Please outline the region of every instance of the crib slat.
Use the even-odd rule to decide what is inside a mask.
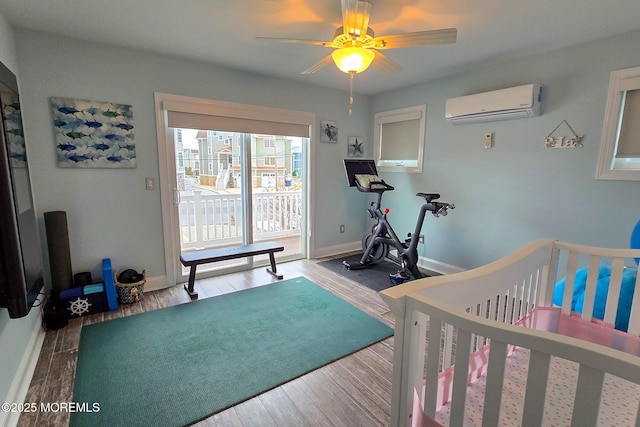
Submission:
[[[442,369],[445,369],[451,366],[452,360],[453,345],[452,344],[454,340],[453,337],[453,326],[446,323],[444,330],[444,346],[442,358],[443,358],[443,365]]]
[[[422,387],[424,371],[425,355],[425,341],[428,316],[417,310],[412,310],[411,315],[409,329],[410,327],[410,341],[408,344],[409,356],[408,365],[408,387],[406,391],[406,396],[410,401],[413,395],[414,389],[418,390],[419,396],[422,392]]]
[[[631,313],[630,315],[628,332],[633,335],[640,335],[640,292],[634,292],[633,300],[631,308]],[[636,290],[640,289],[640,274],[637,274],[635,286]]]
[[[489,359],[486,377],[486,384],[482,424],[484,426],[499,426],[501,399],[507,351],[507,346],[504,342],[499,342],[494,339],[491,343],[490,350]]]
[[[573,290],[575,282],[576,270],[577,270],[578,252],[569,252],[567,262],[567,267],[564,291],[563,296],[563,301],[561,310],[562,314],[569,315],[571,312],[571,306]]]
[[[498,312],[497,321],[503,323],[505,318],[506,302],[508,296],[506,292],[499,294],[497,302],[498,306]]]
[[[600,403],[602,387],[604,382],[604,372],[585,365],[580,365],[574,403],[571,426],[581,427],[596,426],[597,422]]]
[[[468,375],[468,369],[471,341],[471,333],[465,330],[457,329],[457,339],[455,357],[454,377],[453,382],[450,422],[450,426],[459,426],[463,425],[465,411],[466,395],[466,391]]]
[[[548,378],[550,363],[550,355],[533,350],[531,350],[529,361],[525,394],[525,398],[521,425],[526,426],[541,426],[544,412],[545,396]]]
[[[524,311],[522,314],[524,315],[528,313],[532,310],[533,302],[533,294],[538,285],[539,278],[538,274],[538,270],[534,275],[532,275],[528,285],[525,298],[526,298],[526,306]]]
[[[514,296],[515,297],[514,306],[514,311],[513,316],[510,323],[512,324],[516,323],[519,318],[520,318],[520,314],[522,309],[524,294],[524,287],[526,284],[525,279],[524,279],[518,283],[517,291]]]
[[[582,319],[586,321],[591,321],[593,317],[593,311],[595,299],[597,281],[599,273],[600,257],[595,255],[589,256],[587,281],[586,284],[582,314]]]
[[[426,382],[425,395],[423,398],[423,407],[426,414],[435,419],[435,415],[439,397],[438,394],[438,381],[440,358],[440,346],[442,331],[442,322],[430,316],[429,322],[428,339],[428,345],[425,378]]]
[[[534,279],[532,274],[526,282],[523,291],[523,298],[522,307],[520,313],[520,317],[524,316],[529,311],[531,292],[532,287],[534,286],[533,283]]]
[[[508,294],[508,300],[506,316],[505,323],[510,324],[514,323],[513,322],[513,318],[515,305],[515,298],[516,300],[518,294],[516,285],[514,285],[510,290]]]
[[[471,351],[475,351],[480,348],[484,346],[484,341],[486,340],[482,336],[475,334],[474,337],[474,344],[472,348],[473,350]],[[480,304],[479,308],[479,312],[478,315],[483,318],[487,318],[488,316],[488,312],[487,301],[489,300],[483,300]]]
[[[624,266],[624,258],[613,258],[611,265],[611,277],[610,277],[604,321],[614,325],[616,316],[620,293],[622,277],[622,273]]]
[[[638,407],[636,412],[635,427],[640,427],[640,403],[639,401]]]

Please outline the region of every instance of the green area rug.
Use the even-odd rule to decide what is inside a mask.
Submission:
[[[391,328],[304,278],[296,278],[272,284],[91,325],[83,327],[80,341],[73,402],[99,405],[99,412],[72,412],[71,426],[144,426],[148,425],[179,426],[189,424],[250,398],[392,335]]]

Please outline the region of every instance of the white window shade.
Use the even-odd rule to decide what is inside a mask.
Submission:
[[[375,114],[374,147],[376,166],[379,171],[418,173],[422,172],[426,119],[426,104],[413,107],[409,107]]]
[[[382,124],[381,129],[381,137],[382,141],[380,153],[380,160],[386,160],[409,159],[416,159],[419,153],[415,142],[419,140],[419,131],[420,119],[398,122],[393,122]]]
[[[274,109],[263,109],[259,106],[248,110],[246,106],[240,106],[236,104],[219,102],[213,103],[202,103],[171,101],[164,101],[162,107],[167,113],[167,125],[172,128],[182,128],[263,134],[274,135],[305,137],[310,137],[309,114],[303,113],[299,116],[288,112],[281,114],[273,114]]]
[[[632,67],[611,72],[607,101],[604,118],[602,137],[596,171],[596,179],[640,181],[640,67]]]
[[[615,158],[640,158],[640,89],[626,90],[622,98],[622,103],[621,108],[622,114],[617,141],[617,147],[615,154]]]

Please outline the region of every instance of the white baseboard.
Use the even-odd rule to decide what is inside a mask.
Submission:
[[[144,286],[144,291],[147,292],[159,290],[164,289],[171,286],[168,283],[166,276],[156,276],[152,277],[147,277]]]
[[[313,259],[328,257],[332,256],[360,250],[362,249],[362,242],[357,241],[321,248],[316,248],[313,253],[312,256]]]
[[[465,271],[465,269],[435,260],[429,258],[421,257],[418,262],[419,267],[441,274],[451,274],[460,272]]]
[[[42,327],[40,308],[31,308],[37,311],[38,320],[35,322],[35,326],[22,358],[21,362],[10,386],[5,402],[16,402],[14,403],[24,402],[35,370],[45,337],[46,332]],[[20,416],[20,412],[10,412],[0,411],[0,426],[5,427],[13,427],[17,425]]]

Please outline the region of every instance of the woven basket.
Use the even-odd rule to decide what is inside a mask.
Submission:
[[[140,281],[133,283],[121,283],[117,281],[118,274],[116,271],[114,274],[114,279],[117,292],[118,299],[120,303],[126,304],[135,303],[142,299],[144,290],[144,285],[146,282],[146,269],[142,271],[143,279]]]

